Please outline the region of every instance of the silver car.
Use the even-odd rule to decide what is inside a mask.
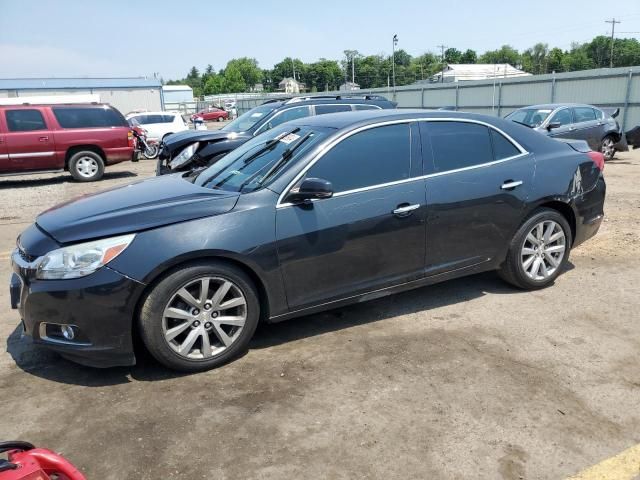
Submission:
[[[628,147],[615,118],[619,114],[619,109],[606,109],[584,104],[544,104],[525,107],[514,111],[505,117],[510,120],[530,127],[546,135],[559,138],[583,140],[587,142],[592,150],[602,152],[606,160],[612,159],[616,151],[627,151]]]

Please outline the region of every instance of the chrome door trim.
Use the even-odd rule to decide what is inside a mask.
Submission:
[[[502,130],[488,123],[473,119],[465,119],[452,117],[440,118],[435,118],[413,117],[415,118],[378,122],[378,123],[366,125],[345,133],[324,146],[308,164],[288,183],[286,187],[279,196],[276,205],[276,209],[297,205],[293,203],[283,201],[290,190],[306,173],[325,154],[336,145],[347,138],[362,131],[382,126],[423,121],[430,122],[447,121],[451,121],[480,124],[496,131],[508,139],[521,153],[510,157],[481,164],[414,177],[391,182],[363,187],[356,189],[334,193],[333,197],[337,197],[384,187],[445,175],[451,174],[474,169],[483,168],[506,162],[529,155],[527,150],[509,135]]]
[[[15,158],[36,157],[47,157],[55,155],[55,151],[52,151],[48,152],[41,152],[25,153],[9,154],[10,159],[11,158]]]

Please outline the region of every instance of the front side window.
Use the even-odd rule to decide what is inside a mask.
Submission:
[[[340,192],[378,185],[409,178],[411,170],[411,152],[410,127],[408,123],[371,128],[352,135],[337,144],[317,161],[307,172],[306,177],[322,178],[331,182],[335,192]]]
[[[557,123],[561,126],[570,125],[573,121],[570,109],[565,108],[555,113],[553,117],[551,118],[550,123]]]
[[[34,131],[47,129],[42,113],[38,110],[32,109],[22,109],[18,110],[6,110],[6,117],[8,130],[14,132]]]
[[[435,172],[443,172],[482,164],[494,161],[488,126],[473,123],[449,121],[442,122],[428,122],[427,131],[432,144],[434,165]]]
[[[98,107],[92,108],[54,107],[52,110],[58,122],[62,128],[91,128],[128,126],[127,122],[121,114],[112,108]]]
[[[299,107],[290,108],[279,113],[275,115],[270,119],[259,129],[257,133],[261,133],[284,123],[290,121],[301,118],[308,117],[310,114],[310,110],[308,106],[301,106]]]
[[[228,132],[243,132],[249,130],[265,119],[275,108],[275,106],[267,104],[268,105],[263,105],[250,110],[241,115],[236,119],[220,129]]]
[[[267,185],[283,171],[286,165],[296,161],[302,155],[327,135],[326,130],[283,125],[252,139],[223,157],[208,168],[190,178],[197,185],[218,190],[247,193]]]
[[[514,111],[505,117],[505,118],[530,127],[533,128],[537,127],[542,124],[552,111],[550,108],[525,108]]]
[[[595,113],[593,109],[588,107],[577,107],[572,110],[574,110],[575,122],[578,123],[591,121],[595,121],[596,119]]]
[[[342,104],[340,105],[315,105],[315,111],[316,115],[341,112],[351,111],[351,105]]]

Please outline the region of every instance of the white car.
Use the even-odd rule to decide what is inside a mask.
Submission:
[[[147,131],[149,138],[161,140],[167,135],[181,131],[188,130],[188,125],[179,113],[163,112],[143,112],[128,115],[127,119],[131,125],[139,125]]]

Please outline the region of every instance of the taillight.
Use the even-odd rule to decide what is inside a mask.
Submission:
[[[130,129],[128,132],[128,146],[131,147],[135,148],[134,136],[132,131]]]
[[[602,153],[594,151],[589,151],[587,154],[598,168],[599,168],[600,172],[604,170],[604,165],[605,163],[604,156]]]

